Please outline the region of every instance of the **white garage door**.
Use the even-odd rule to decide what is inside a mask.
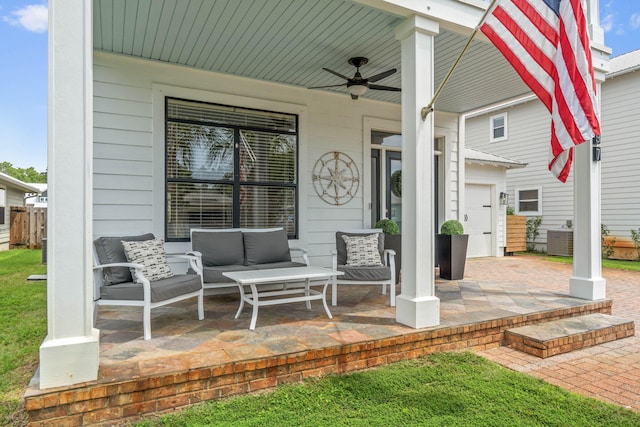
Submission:
[[[477,257],[492,256],[492,218],[491,195],[491,186],[478,184],[466,184],[466,210],[463,223],[465,229],[465,233],[469,234],[469,238],[467,254],[468,258]]]

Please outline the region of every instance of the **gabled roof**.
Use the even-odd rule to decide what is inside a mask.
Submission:
[[[610,72],[606,74],[606,79],[631,72],[636,71],[640,68],[640,49],[639,49],[611,58],[610,63]]]
[[[3,184],[9,187],[16,188],[25,192],[34,193],[38,193],[39,191],[38,189],[6,174],[0,172],[0,184]]]
[[[483,164],[490,164],[496,166],[502,166],[508,169],[523,168],[527,166],[527,163],[521,162],[503,157],[487,153],[467,147],[465,147],[464,151],[466,163]]]

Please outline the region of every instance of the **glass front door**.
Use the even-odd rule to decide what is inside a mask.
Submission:
[[[402,139],[399,133],[371,130],[371,137],[371,223],[372,227],[380,218],[390,218],[397,222],[401,230],[402,215],[401,182],[401,153]]]
[[[390,218],[397,222],[402,231],[402,154],[400,150],[402,143],[402,136],[398,133],[394,133],[372,130],[371,135],[371,210],[371,223],[372,227],[380,218]],[[437,139],[435,143],[434,170],[434,211],[435,233],[438,233],[439,216],[440,186],[439,182],[440,170],[440,157],[443,141]]]
[[[393,151],[386,151],[386,166],[385,170],[386,188],[385,194],[386,204],[386,217],[396,221],[402,231],[402,189],[401,185],[402,181],[402,167],[401,152]]]

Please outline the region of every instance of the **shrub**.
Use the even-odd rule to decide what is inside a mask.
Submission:
[[[506,209],[506,215],[514,215],[515,213],[515,211],[513,207],[511,206],[507,206]]]
[[[617,239],[613,238],[608,240],[605,239],[611,234],[608,228],[605,224],[601,224],[601,236],[602,258],[609,258],[613,255],[614,251],[613,246]]]
[[[399,234],[400,230],[398,224],[393,219],[383,218],[375,224],[374,228],[381,228],[385,234],[392,235]]]
[[[464,229],[462,225],[459,221],[455,220],[447,220],[442,224],[440,232],[445,235],[459,235],[464,234]]]
[[[631,232],[632,239],[634,243],[634,245],[638,254],[638,260],[640,260],[640,232],[632,229]]]
[[[539,228],[542,222],[543,217],[542,219],[541,215],[536,217],[527,219],[526,224],[527,248],[528,252],[529,251],[535,252],[535,242],[539,234]]]

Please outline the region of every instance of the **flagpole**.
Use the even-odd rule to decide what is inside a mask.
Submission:
[[[431,101],[427,106],[422,108],[421,112],[422,120],[424,121],[430,112],[434,111],[434,105],[451,76],[461,60],[464,54],[470,45],[477,32],[489,13],[494,7],[498,0],[493,0],[489,6],[485,11],[478,25],[474,29],[456,60],[437,90]]]

